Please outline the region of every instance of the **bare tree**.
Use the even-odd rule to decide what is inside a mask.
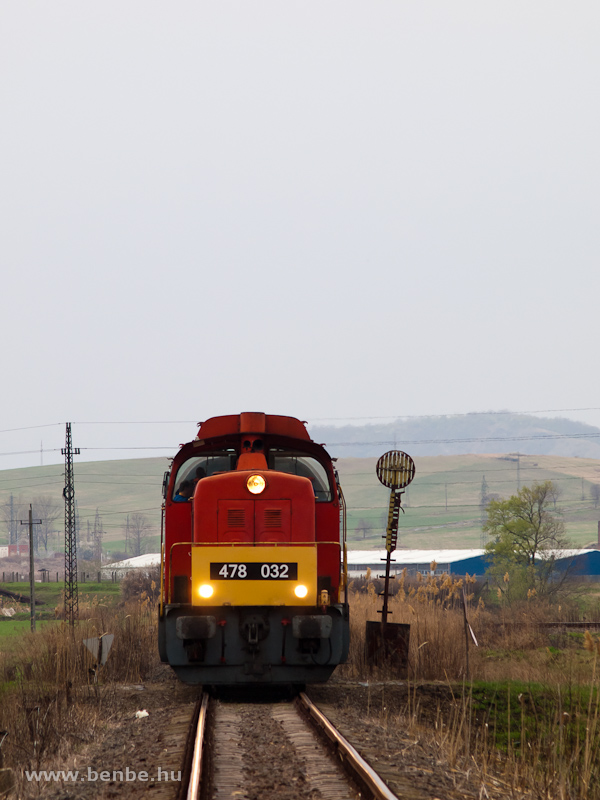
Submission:
[[[371,525],[368,520],[363,517],[361,517],[357,523],[355,529],[357,534],[362,532],[362,540],[366,539],[369,534],[371,530]]]
[[[482,527],[485,525],[487,513],[486,509],[489,502],[489,487],[484,473],[482,480],[480,494],[481,523]]]
[[[557,512],[556,505],[558,500],[562,494],[562,490],[554,483],[550,481],[549,497],[553,503],[554,511]]]
[[[41,525],[37,526],[35,532],[37,542],[36,551],[41,543],[46,551],[48,550],[48,540],[55,532],[55,522],[63,515],[63,508],[50,496],[40,496],[33,501],[33,516],[42,520]]]
[[[129,519],[129,540],[131,549],[133,556],[139,556],[145,553],[150,533],[150,526],[146,518],[143,514],[132,514]]]
[[[16,498],[11,494],[8,501],[0,506],[0,519],[2,519],[8,533],[8,540],[9,544],[17,544],[20,536],[24,533],[19,521],[26,518],[28,508],[22,502],[20,497]]]

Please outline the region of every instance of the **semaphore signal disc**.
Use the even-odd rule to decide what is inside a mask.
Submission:
[[[412,481],[415,475],[415,465],[413,460],[409,455],[402,451],[393,450],[387,452],[379,458],[376,467],[376,473],[379,480],[385,487],[396,489],[402,489],[409,485]]]

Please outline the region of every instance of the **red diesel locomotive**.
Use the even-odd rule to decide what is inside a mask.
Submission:
[[[170,664],[180,679],[190,684],[229,685],[253,683],[299,685],[327,680],[337,664],[346,661],[349,644],[349,617],[346,590],[345,512],[342,492],[330,458],[324,448],[311,440],[304,424],[295,418],[255,413],[215,417],[201,424],[196,440],[183,445],[165,476],[159,621],[159,649],[162,661]]]

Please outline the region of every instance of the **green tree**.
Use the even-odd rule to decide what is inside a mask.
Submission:
[[[498,581],[500,591],[507,594],[510,599],[517,599],[534,594],[547,596],[557,593],[563,586],[566,574],[554,575],[557,551],[568,547],[564,524],[558,513],[553,510],[556,489],[550,480],[521,489],[507,500],[491,500],[487,507],[487,518],[482,529],[490,536],[491,541],[485,548],[493,564],[488,572]]]

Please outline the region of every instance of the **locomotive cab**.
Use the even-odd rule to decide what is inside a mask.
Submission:
[[[197,440],[183,446],[175,459],[165,490],[159,645],[162,659],[170,664],[182,680],[191,683],[230,684],[265,682],[295,684],[326,680],[337,664],[345,662],[348,650],[348,606],[344,594],[345,576],[342,564],[345,543],[340,535],[343,505],[330,458],[324,449],[310,440],[303,423],[293,418],[244,413],[234,417],[216,417],[201,425]],[[189,500],[179,488],[186,482],[194,487]]]

